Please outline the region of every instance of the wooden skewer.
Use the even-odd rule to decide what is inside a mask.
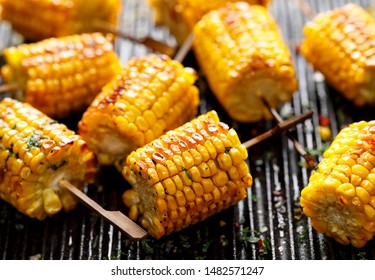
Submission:
[[[136,43],[142,44],[154,51],[162,53],[167,55],[171,57],[175,54],[176,50],[176,48],[169,45],[163,42],[159,41],[156,40],[148,36],[140,39],[134,37],[121,31],[116,29],[114,26],[107,22],[100,20],[95,20],[93,24],[100,30],[110,33],[114,34],[124,39],[126,39]]]
[[[313,169],[316,165],[315,161],[313,157],[307,154],[307,153],[303,147],[293,135],[289,132],[287,132],[287,135],[289,139],[293,142],[295,148],[300,155],[305,159],[307,167],[311,169]],[[284,121],[283,120],[283,119],[274,108],[272,108],[265,98],[261,95],[259,95],[259,96],[261,100],[271,113],[274,119],[278,124]]]
[[[178,50],[175,56],[174,55],[174,60],[178,61],[182,63],[185,58],[187,54],[191,49],[193,44],[194,38],[194,33],[190,33],[184,42]]]
[[[128,236],[134,240],[140,240],[144,239],[147,235],[147,233],[144,229],[134,222],[129,218],[119,211],[109,211],[104,209],[93,200],[84,193],[69,182],[65,180],[61,180],[59,183],[60,187],[67,189],[69,191],[85,205],[90,208],[95,212],[108,221],[112,224],[116,226]]]
[[[309,118],[311,118],[313,114],[313,110],[309,110],[301,115],[292,118],[278,123],[276,126],[262,134],[257,136],[254,138],[247,141],[242,144],[248,149],[253,146],[268,138],[277,134],[283,131],[286,131]]]
[[[6,84],[0,85],[0,93],[12,93],[18,90],[18,86],[15,82],[14,84]]]
[[[69,182],[65,180],[61,180],[59,183],[60,187],[67,189],[71,193],[77,198],[85,205],[112,224],[116,226],[130,238],[134,240],[141,240],[147,237],[148,233],[144,229],[134,222],[120,211],[109,211],[104,209],[93,200],[84,193]],[[275,127],[268,131],[250,140],[243,143],[243,144],[247,149],[272,136],[283,131],[286,131],[297,124],[300,123],[309,118],[314,114],[311,110],[297,117],[292,118],[288,120],[279,122]]]

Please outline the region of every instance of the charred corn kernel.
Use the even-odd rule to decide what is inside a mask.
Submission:
[[[222,106],[232,119],[242,122],[252,122],[272,117],[260,98],[259,95],[263,96],[271,106],[275,108],[281,104],[290,100],[297,87],[297,82],[290,52],[284,41],[275,21],[265,7],[255,5],[251,6],[244,2],[228,3],[223,7],[208,13],[194,26],[195,41],[193,45],[194,51],[201,68],[205,74],[210,88]]]
[[[159,137],[168,130],[176,128],[196,116],[199,101],[198,90],[194,85],[196,77],[194,70],[188,68],[164,55],[149,54],[145,56],[131,59],[118,76],[105,86],[84,114],[82,119],[79,123],[79,132],[98,156],[99,162],[106,165],[117,163],[126,155],[137,148],[142,146]],[[173,161],[178,169],[180,165],[191,164],[192,156],[187,154],[175,154],[184,158],[179,162]],[[178,86],[181,90],[172,92],[172,88]],[[159,100],[168,100],[168,108],[164,106],[167,102]],[[170,158],[152,159],[163,161]],[[174,143],[177,148],[182,149],[178,144]],[[174,170],[169,175],[176,174]],[[167,166],[168,171],[170,166]]]
[[[211,111],[167,133],[148,144],[132,152],[123,163],[122,173],[126,180],[132,185],[132,189],[125,192],[124,197],[135,195],[140,198],[139,202],[133,204],[139,206],[140,220],[147,221],[142,223],[150,234],[156,238],[178,231],[202,220],[236,203],[247,196],[246,188],[251,186],[252,179],[245,161],[247,156],[241,155],[243,161],[229,167],[230,160],[224,159],[225,164],[219,164],[219,158],[229,147],[220,148],[220,145],[214,145],[216,134],[220,133],[224,143],[230,144],[232,148],[243,152],[242,146],[233,129],[220,122],[216,112]],[[173,158],[173,162],[178,170],[178,175],[165,174],[163,169],[158,170],[159,164],[165,168],[166,158]],[[150,170],[156,170],[160,178],[165,178],[162,182],[155,183],[148,179]],[[142,162],[151,161],[159,162],[145,170],[141,170]],[[193,157],[200,152],[199,147],[207,156],[199,156],[199,161],[195,161]],[[233,168],[237,170],[230,172],[238,174],[234,178],[229,173]],[[206,144],[204,145],[198,144],[194,139]],[[179,143],[180,149],[172,148]],[[154,196],[155,192],[162,195]],[[125,201],[133,201],[131,198]],[[227,137],[231,137],[231,141]]]
[[[64,179],[69,180],[81,190],[87,182],[92,183],[96,174],[96,160],[94,154],[87,147],[85,142],[64,125],[56,122],[28,104],[5,97],[0,103],[0,112],[1,116],[0,123],[0,167],[1,171],[0,192],[0,198],[11,204],[22,213],[41,220],[63,210],[72,210],[78,202],[70,194],[59,187],[59,180]],[[57,161],[49,150],[43,152],[43,147],[46,143],[55,147]],[[16,130],[10,128],[9,123],[13,128],[14,123],[24,123]]]
[[[346,245],[350,244],[355,247],[361,247],[365,245],[368,240],[372,239],[375,232],[375,228],[373,227],[374,215],[375,198],[374,194],[375,170],[372,163],[375,143],[375,121],[363,122],[354,123],[343,129],[339,133],[334,139],[331,145],[323,154],[323,158],[311,176],[308,185],[302,190],[301,197],[301,204],[306,215],[311,218],[311,224],[318,231],[323,233],[341,243]]]
[[[203,15],[212,10],[215,10],[229,2],[237,2],[240,0],[212,0],[208,1],[192,0],[148,0],[148,1],[154,12],[154,19],[157,24],[167,26],[172,34],[176,39],[179,45],[183,43],[195,24],[200,20]],[[272,0],[241,0],[251,4],[268,5]]]
[[[9,21],[14,29],[25,37],[29,41],[38,41],[46,38],[91,32],[97,31],[97,27],[94,24],[95,20],[99,20],[107,22],[111,24],[116,25],[121,6],[119,0],[99,1],[90,1],[90,5],[87,5],[87,1],[83,0],[62,1],[46,0],[19,0],[15,1],[11,0],[2,0],[0,3],[2,10],[2,19]],[[66,71],[69,71],[70,67],[66,67]]]
[[[321,72],[329,83],[334,87],[347,99],[353,101],[355,105],[360,106],[367,104],[375,106],[375,85],[373,81],[375,78],[375,20],[366,10],[355,4],[348,4],[344,6],[325,13],[318,14],[313,20],[305,25],[304,30],[304,40],[301,46],[301,52],[316,70]]]
[[[17,83],[19,100],[25,101],[51,117],[60,119],[74,113],[83,112],[105,84],[111,80],[120,70],[120,63],[113,48],[112,42],[113,38],[109,35],[104,36],[100,33],[92,33],[48,39],[35,43],[11,47],[4,51],[5,64],[0,70],[6,84]],[[90,70],[97,67],[96,59],[104,60],[105,64],[99,67],[106,73],[102,75],[91,75]],[[65,65],[72,65],[72,71],[65,72],[60,68]],[[77,83],[70,79],[77,75],[82,75],[81,82]],[[57,86],[45,86],[51,83]]]

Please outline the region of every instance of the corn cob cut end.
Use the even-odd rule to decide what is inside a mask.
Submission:
[[[75,207],[77,202],[67,190],[60,188],[59,183],[61,179],[68,180],[78,188],[83,189],[86,183],[93,183],[96,175],[96,160],[94,154],[87,147],[86,143],[77,135],[62,124],[56,122],[29,105],[6,97],[0,104],[1,119],[0,124],[0,136],[1,140],[0,149],[0,197],[28,216],[42,220],[47,217],[54,215],[62,210],[69,211]]]
[[[375,78],[375,20],[367,11],[356,4],[348,4],[344,6],[325,13],[318,14],[312,21],[307,23],[304,28],[304,39],[301,45],[301,52],[315,70],[320,71],[325,77],[328,83],[338,90],[345,98],[351,101],[357,106],[370,105],[375,107],[375,83],[373,82]]]
[[[196,24],[194,29],[195,39],[193,47],[199,63],[206,76],[211,89],[221,105],[225,109],[232,119],[242,122],[254,122],[266,118],[271,118],[271,114],[259,98],[259,94],[274,108],[290,100],[297,88],[297,80],[290,52],[282,37],[275,21],[265,8],[257,5],[251,6],[244,2],[228,3],[223,7],[208,13]]]
[[[79,132],[98,156],[99,162],[106,165],[117,164],[124,159],[124,157],[137,148],[142,146],[161,136],[167,131],[175,128],[190,120],[196,116],[199,102],[199,93],[195,83],[197,76],[195,71],[164,55],[149,54],[145,56],[131,59],[121,72],[113,81],[106,85],[85,113],[79,124]]]
[[[200,221],[233,205],[247,196],[246,188],[252,186],[252,177],[245,161],[247,157],[247,150],[240,142],[235,131],[219,121],[216,112],[211,111],[174,130],[168,132],[160,138],[133,152],[128,156],[122,170],[123,175],[133,188],[123,193],[123,201],[129,209],[129,217],[138,221],[148,230],[149,234],[157,239],[185,228]]]
[[[301,191],[301,203],[304,212],[311,220],[311,224],[318,232],[323,233],[344,245],[351,245],[358,248],[363,247],[367,241],[371,240],[375,232],[375,143],[375,121],[367,122],[363,121],[351,125],[341,130],[324,154],[323,159],[311,176],[308,185]]]

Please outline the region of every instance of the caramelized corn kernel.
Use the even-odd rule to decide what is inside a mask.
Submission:
[[[193,120],[180,127],[170,131],[147,145],[132,152],[123,164],[122,174],[133,186],[133,194],[140,198],[139,207],[141,221],[148,220],[147,229],[152,236],[159,238],[165,235],[182,229],[227,208],[247,196],[246,188],[252,185],[252,179],[245,161],[247,155],[239,154],[242,161],[237,160],[237,166],[231,164],[231,156],[227,154],[222,156],[225,149],[213,139],[218,131],[222,131],[221,139],[227,142],[226,136],[229,132],[229,128],[220,123],[216,113],[212,111]],[[157,158],[160,162],[149,166],[146,172],[141,172],[135,167],[140,166],[145,162],[150,162],[155,152],[159,153]],[[194,143],[187,135],[192,133],[200,135],[205,139],[204,145]],[[152,169],[162,181],[154,183],[147,179]],[[170,163],[177,174],[168,174],[168,165],[164,158],[173,158]],[[235,139],[236,135],[231,131],[232,143],[239,143],[233,147],[238,151],[242,150],[239,141]],[[190,144],[182,144],[183,152],[172,145],[181,142]],[[200,154],[198,162],[193,158],[195,154]],[[125,201],[135,201],[130,198]],[[156,193],[156,198],[151,194]]]

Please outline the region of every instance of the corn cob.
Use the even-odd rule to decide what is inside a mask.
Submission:
[[[68,180],[80,189],[84,187],[85,182],[93,183],[96,173],[96,160],[94,154],[87,147],[82,139],[64,125],[56,122],[28,104],[7,98],[0,102],[0,137],[1,141],[0,148],[0,197],[12,205],[21,212],[29,216],[40,220],[64,210],[68,211],[74,208],[77,203],[68,191],[59,187],[58,182],[62,179]]]
[[[10,47],[3,52],[6,63],[0,70],[5,82],[9,84],[14,83],[18,85],[17,99],[28,103],[53,118],[63,118],[73,113],[84,111],[106,83],[110,81],[120,70],[120,63],[113,48],[111,35],[104,36],[100,32],[47,39],[37,43],[25,44],[15,47]]]
[[[164,25],[168,27],[171,33],[176,39],[178,44],[180,45],[184,42],[188,35],[192,30],[195,24],[201,19],[203,15],[212,10],[218,9],[223,6],[228,2],[240,2],[237,0],[213,0],[209,1],[191,0],[148,0],[150,5],[153,9],[156,24],[160,25]],[[257,4],[267,6],[272,0],[242,0],[250,4]]]
[[[82,119],[79,123],[79,132],[86,141],[88,145],[97,155],[100,163],[105,165],[114,164],[127,154],[162,135],[166,131],[175,128],[196,116],[199,101],[197,88],[193,85],[196,79],[195,71],[190,68],[184,68],[182,64],[164,55],[149,54],[143,57],[133,58],[123,67],[121,75],[119,75],[112,81],[106,85],[84,114]]]
[[[348,4],[340,8],[324,13],[317,15],[312,22],[307,23],[304,28],[304,35],[305,37],[301,46],[301,52],[316,70],[321,72],[326,78],[328,83],[338,90],[344,97],[351,101],[357,106],[368,105],[375,106],[375,21],[366,10],[355,4]]]
[[[2,11],[1,18],[10,22],[13,28],[21,34],[29,41],[37,41],[53,37],[57,37],[83,33],[89,33],[98,31],[94,24],[94,20],[100,20],[116,25],[118,16],[120,11],[120,0],[108,0],[104,1],[98,0],[91,0],[89,4],[86,0],[69,0],[65,1],[45,0],[0,0]]]
[[[215,111],[211,111],[174,130],[168,132],[159,138],[131,153],[123,164],[122,174],[133,188],[124,192],[123,201],[130,208],[129,215],[131,219],[137,220],[139,215],[142,226],[146,228],[151,236],[158,238],[180,230],[205,219],[233,205],[247,196],[246,188],[252,186],[252,177],[245,161],[247,157],[247,150],[241,143],[235,131],[220,121]]]
[[[297,87],[297,82],[290,52],[283,40],[275,21],[263,6],[255,5],[251,6],[246,3],[228,3],[223,8],[207,13],[197,24],[194,29],[195,39],[193,47],[198,61],[207,79],[209,86],[222,106],[232,119],[242,122],[252,122],[271,117],[268,109],[259,98],[259,94],[274,108],[285,102],[290,100]]]
[[[359,248],[365,245],[367,241],[373,238],[375,231],[375,129],[375,121],[366,122],[362,121],[353,124],[341,130],[328,149],[324,152],[322,160],[310,177],[308,185],[301,192],[301,204],[306,215],[311,218],[311,224],[317,231],[333,238],[340,243],[346,245],[350,244]]]

